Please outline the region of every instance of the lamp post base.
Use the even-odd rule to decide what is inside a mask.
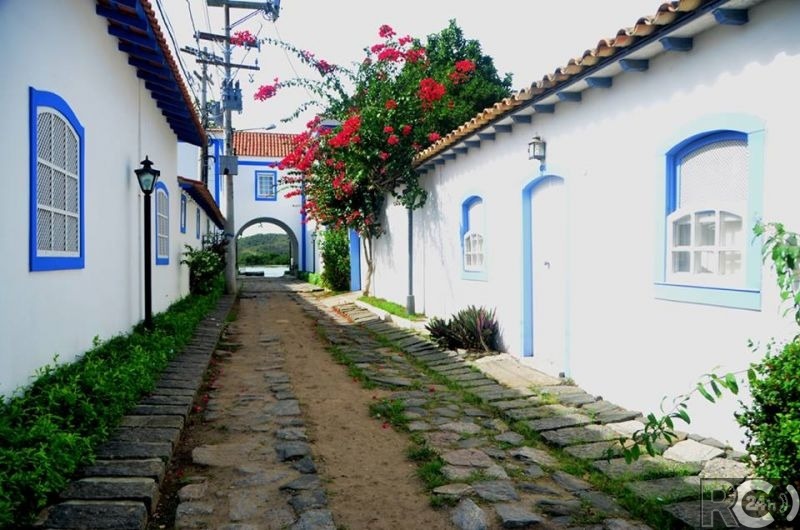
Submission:
[[[415,314],[415,299],[414,295],[408,295],[406,301],[406,310],[409,315],[411,315]]]

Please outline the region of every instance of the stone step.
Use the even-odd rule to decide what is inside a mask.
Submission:
[[[625,485],[626,488],[645,500],[656,500],[660,502],[673,502],[693,499],[700,499],[704,493],[708,498],[723,499],[733,488],[730,482],[718,480],[703,480],[696,476],[679,476],[643,481],[631,482]]]
[[[50,509],[44,527],[49,529],[70,530],[145,530],[148,516],[147,508],[143,502],[125,501],[68,501],[57,504]]]
[[[184,425],[184,418],[179,415],[126,415],[121,418],[119,425],[121,427],[136,427],[159,428],[165,428],[182,429]]]
[[[651,457],[646,455],[628,464],[623,458],[613,459],[609,461],[599,460],[592,463],[594,467],[609,477],[621,480],[634,480],[640,477],[651,477],[659,475],[665,477],[672,475],[686,475],[699,473],[702,467],[699,463],[680,463],[666,459],[660,456]]]
[[[134,477],[88,477],[71,482],[61,494],[62,498],[66,500],[121,501],[125,500],[143,502],[151,514],[157,505],[159,493],[158,485],[152,478]]]
[[[618,433],[603,425],[586,425],[584,426],[567,428],[551,431],[542,432],[542,437],[549,443],[562,447],[587,443],[612,440],[621,437]]]
[[[550,431],[567,427],[573,427],[587,425],[594,422],[591,418],[577,413],[572,413],[568,414],[542,418],[524,422],[530,428],[538,432]]]
[[[165,474],[165,464],[161,459],[155,458],[149,458],[147,459],[125,460],[96,460],[92,463],[82,468],[80,472],[83,477],[147,477],[151,478],[160,484]]]
[[[168,442],[137,442],[115,441],[109,441],[102,444],[96,449],[95,454],[97,459],[121,460],[157,458],[167,461],[171,458],[172,450],[172,445]]]

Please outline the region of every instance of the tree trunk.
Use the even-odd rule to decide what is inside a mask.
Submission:
[[[367,267],[366,276],[363,292],[363,296],[370,296],[372,278],[374,270],[374,266],[372,248],[372,238],[365,235],[362,239],[364,252],[364,256]]]

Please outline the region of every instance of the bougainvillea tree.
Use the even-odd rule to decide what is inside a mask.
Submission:
[[[280,162],[280,168],[289,170],[290,176],[283,180],[293,188],[287,195],[304,195],[305,217],[323,225],[354,229],[361,235],[367,269],[364,291],[369,294],[374,265],[372,249],[373,241],[382,234],[381,215],[387,199],[391,197],[408,209],[416,209],[424,205],[427,195],[412,164],[414,156],[449,132],[437,130],[437,121],[433,119],[456,105],[448,95],[457,86],[469,82],[475,71],[475,62],[467,58],[454,58],[451,68],[434,70],[423,46],[410,36],[399,37],[389,25],[379,27],[380,41],[365,50],[365,58],[352,69],[332,65],[313,54],[280,41],[266,40],[293,53],[319,73],[319,79],[295,78],[261,86],[255,95],[256,100],[270,99],[285,87],[302,86],[318,98],[302,105],[293,116],[297,116],[313,106],[320,107],[318,117],[307,123],[306,130],[297,137],[293,151]]]

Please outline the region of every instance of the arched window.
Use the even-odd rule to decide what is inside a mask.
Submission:
[[[155,222],[156,244],[156,265],[169,265],[169,199],[167,187],[163,182],[159,181],[156,185],[155,196]]]
[[[667,215],[667,281],[689,285],[739,287],[743,285],[745,269],[743,257],[745,253],[748,227],[744,223],[747,213],[748,181],[748,147],[746,134],[729,131],[721,131],[698,138],[688,143],[672,155],[673,175],[672,192],[669,198],[671,212]]]
[[[465,279],[485,279],[486,263],[486,240],[484,207],[483,200],[477,196],[473,196],[462,202],[462,227],[461,232],[462,242],[462,265]]]
[[[181,194],[180,213],[180,233],[186,233],[187,229],[187,199],[185,194]]]
[[[84,210],[83,206],[84,168],[83,160],[84,142],[84,130],[75,115],[65,101],[55,94],[30,88],[30,173],[31,193],[30,270],[35,271],[84,268]]]

